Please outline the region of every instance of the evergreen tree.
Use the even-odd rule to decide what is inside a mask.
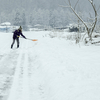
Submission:
[[[14,25],[19,26],[21,25],[21,17],[19,12],[16,12],[16,15],[14,21]]]
[[[27,30],[26,20],[26,16],[24,12],[22,15],[21,25],[25,31],[26,30]]]

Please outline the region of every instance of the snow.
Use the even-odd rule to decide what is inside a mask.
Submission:
[[[49,34],[53,32],[45,31],[31,31],[27,32],[23,32],[23,33],[27,38],[34,39],[38,39],[38,41],[24,40],[26,39],[20,38],[20,48],[16,50],[16,44],[15,44],[13,49],[9,49],[12,42],[12,33],[1,33],[0,31],[0,46],[1,44],[0,53],[0,100],[100,100],[100,54],[100,46],[98,45],[94,45],[86,46],[81,43],[80,45],[76,44],[74,43],[76,42],[69,40],[64,39],[66,38],[60,38],[61,34],[65,35],[65,33],[70,34],[66,32],[64,33],[61,32],[59,38],[57,32],[55,33],[57,37],[51,38]]]
[[[5,22],[0,24],[3,26],[10,26],[12,24],[9,22]]]

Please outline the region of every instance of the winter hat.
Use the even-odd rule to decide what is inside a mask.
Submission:
[[[20,25],[19,30],[22,30],[22,27]]]

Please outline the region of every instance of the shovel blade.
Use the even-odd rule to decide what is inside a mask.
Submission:
[[[37,39],[33,39],[32,41],[39,41]]]

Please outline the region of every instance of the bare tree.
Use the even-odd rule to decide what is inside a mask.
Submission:
[[[90,19],[94,21],[91,23],[91,26],[88,26],[88,23],[84,22],[84,21],[81,17],[75,10],[75,8],[76,7],[79,1],[79,0],[76,2],[75,7],[73,7],[72,6],[70,0],[68,0],[68,4],[65,0],[65,4],[66,2],[67,6],[60,5],[60,6],[70,8],[80,21],[85,25],[89,39],[91,42],[92,40],[92,34],[96,25],[97,21],[97,11],[95,7],[95,3],[94,5],[93,0],[88,0],[90,3],[94,11],[95,17],[92,19]],[[85,40],[86,40],[86,39],[85,38]]]

